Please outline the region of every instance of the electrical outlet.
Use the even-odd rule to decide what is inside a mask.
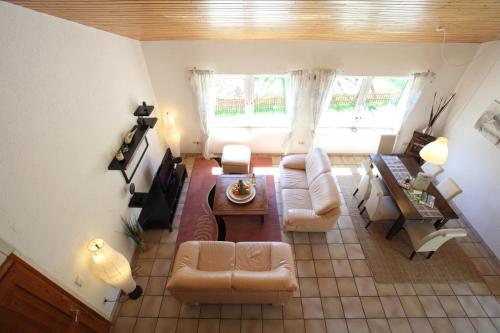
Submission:
[[[201,143],[198,141],[193,141],[193,144],[198,145]]]
[[[84,283],[84,280],[78,275],[77,275],[74,282],[78,287],[82,287]]]

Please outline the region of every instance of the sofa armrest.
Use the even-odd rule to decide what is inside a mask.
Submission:
[[[196,269],[198,267],[198,263],[200,248],[200,243],[197,241],[189,241],[181,244],[179,247],[175,256],[175,259],[172,271],[172,274],[181,269],[186,268]]]
[[[233,272],[232,287],[237,290],[256,291],[295,291],[298,287],[296,280],[292,273],[287,268],[280,268],[272,271],[261,271],[257,272],[253,271],[240,271],[238,270]]]
[[[232,271],[201,271],[185,267],[176,271],[167,284],[167,289],[171,291],[195,291],[218,290],[222,290],[231,289]]]
[[[292,155],[288,155],[284,157],[281,161],[281,165],[282,165],[287,168],[294,169],[305,170],[306,159],[306,155],[304,154],[296,154]]]

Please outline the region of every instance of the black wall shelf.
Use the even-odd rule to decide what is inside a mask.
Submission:
[[[140,105],[136,110],[134,113],[134,116],[140,117],[139,116],[145,117],[149,117],[150,115],[153,111],[154,110],[154,106],[148,106]]]

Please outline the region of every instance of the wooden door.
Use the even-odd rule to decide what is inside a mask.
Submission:
[[[94,311],[85,305],[16,256],[11,254],[0,268],[0,332],[65,332],[71,332],[94,333],[109,332],[110,323]]]

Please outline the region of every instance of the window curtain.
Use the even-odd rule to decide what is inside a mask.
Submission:
[[[199,116],[202,135],[202,154],[205,159],[210,159],[211,156],[210,151],[210,119],[214,112],[216,101],[214,72],[209,70],[199,70],[195,69],[190,72],[190,82],[196,98],[196,105]]]
[[[413,78],[406,103],[403,113],[401,124],[404,124],[408,120],[415,109],[415,107],[421,96],[426,87],[431,83],[435,76],[433,72],[427,71],[429,72],[417,73],[413,74]],[[399,126],[401,132],[401,127],[403,126]]]
[[[327,69],[316,69],[312,71],[310,99],[310,115],[309,119],[310,125],[310,137],[309,152],[314,148],[315,133],[320,121],[321,116],[328,108],[333,95],[333,86],[335,78],[335,71]]]
[[[289,153],[291,147],[293,142],[294,135],[297,129],[301,113],[303,109],[305,100],[309,93],[309,86],[310,78],[308,70],[298,70],[289,72],[290,78],[286,96],[286,102],[289,118],[289,131],[287,136],[283,145],[283,150],[285,155]]]

